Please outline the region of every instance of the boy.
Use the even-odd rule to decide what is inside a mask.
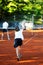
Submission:
[[[10,39],[8,31],[8,23],[5,21],[2,25],[2,35],[1,39],[3,40],[4,34],[4,32],[7,32],[7,36],[9,41]]]
[[[15,38],[14,43],[14,48],[16,48],[16,50],[17,60],[19,61],[22,55],[21,54],[21,49],[22,41],[24,40],[23,33],[22,34],[23,30],[20,30],[18,26],[15,28],[15,36],[14,40]]]

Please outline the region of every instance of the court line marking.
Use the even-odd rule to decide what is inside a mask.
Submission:
[[[8,41],[6,40],[0,40],[1,41]]]
[[[27,62],[28,63],[33,62],[37,62],[37,60],[24,60],[22,61],[17,62],[20,63],[26,63]]]
[[[29,40],[25,42],[26,43],[22,45],[25,45],[34,38],[37,34],[34,35],[34,36],[29,39]]]

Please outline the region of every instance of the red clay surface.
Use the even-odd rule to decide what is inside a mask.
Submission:
[[[21,51],[23,56],[22,57],[20,60],[21,61],[17,61],[16,57],[15,48],[13,47],[14,43],[14,31],[12,30],[13,31],[9,31],[9,32],[11,39],[12,40],[8,41],[5,34],[4,40],[1,40],[1,31],[0,34],[0,65],[43,65],[43,30],[37,30],[31,31],[33,30],[29,31],[26,31],[26,29],[23,33],[24,35],[24,39]],[[32,34],[32,32],[33,32],[33,33]]]

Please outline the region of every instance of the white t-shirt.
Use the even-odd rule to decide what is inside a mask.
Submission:
[[[7,29],[8,27],[8,23],[6,22],[4,22],[2,26],[3,26],[3,29]]]
[[[24,40],[23,33],[22,34],[23,30],[18,30],[20,31],[15,31],[15,39],[18,38],[22,38],[20,39]]]

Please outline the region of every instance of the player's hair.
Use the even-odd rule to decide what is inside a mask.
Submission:
[[[16,26],[15,29],[15,31],[19,31],[20,30],[18,26]]]

